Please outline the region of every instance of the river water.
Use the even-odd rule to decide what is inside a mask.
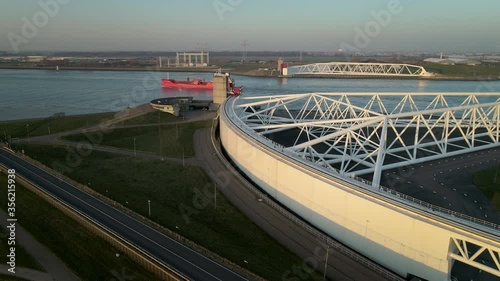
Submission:
[[[211,80],[212,73],[167,73],[135,71],[67,71],[41,70],[0,70],[0,121],[7,120],[47,117],[57,113],[63,112],[68,115],[116,111],[148,102],[152,99],[171,96],[183,96],[190,95],[198,99],[211,99],[211,92],[203,91],[188,91],[168,90],[160,88],[160,79],[168,77],[173,79],[200,78]],[[244,85],[244,96],[285,94],[319,92],[500,92],[500,81],[488,82],[466,81],[436,81],[381,79],[330,79],[292,78],[286,79],[233,76],[237,85]]]

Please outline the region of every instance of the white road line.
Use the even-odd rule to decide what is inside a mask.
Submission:
[[[196,267],[217,279],[217,280],[221,280],[202,269],[190,262],[179,256],[170,250],[160,245],[154,241],[146,237],[140,233],[132,229],[101,211],[92,206],[86,202],[75,196],[51,182],[47,180],[33,172],[29,171],[36,176],[51,184],[57,188],[69,194],[89,206],[114,220],[155,244],[168,251]],[[203,258],[209,261],[227,271],[239,276],[243,279],[246,279],[240,275],[236,273],[231,271],[219,264],[214,262],[206,257],[183,245],[160,232],[143,223],[128,215],[118,210],[113,208],[115,210],[135,221],[141,225],[145,226],[151,230],[159,234],[163,237],[173,242]],[[61,180],[70,186],[77,191],[89,196],[101,203],[112,208],[112,207],[108,205],[92,195],[84,192],[74,187],[69,183],[63,180]],[[41,169],[33,164],[29,163],[31,165],[44,173],[54,177],[54,176]],[[20,159],[24,161],[24,159]]]

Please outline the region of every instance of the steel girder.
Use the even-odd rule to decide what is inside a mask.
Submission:
[[[240,120],[251,130],[262,136],[284,145],[284,150],[294,156],[311,162],[336,174],[349,177],[369,175],[375,188],[379,186],[382,171],[403,166],[447,157],[497,146],[500,139],[500,93],[353,93],[312,93],[288,95],[256,97],[240,97],[237,107]]]
[[[430,74],[421,66],[405,64],[377,63],[364,63],[342,62],[332,62],[328,63],[319,63],[289,67],[290,74],[299,75],[320,75],[343,76],[341,75],[350,76],[401,76],[412,77],[429,76]]]
[[[500,278],[500,249],[489,244],[452,237],[450,245],[451,247],[450,257],[454,260],[459,261],[473,267],[489,273]]]

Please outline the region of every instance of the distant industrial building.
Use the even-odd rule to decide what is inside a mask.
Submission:
[[[481,63],[481,61],[467,58],[468,57],[451,57],[445,58],[443,58],[442,54],[440,58],[430,58],[424,59],[424,62],[433,63],[444,65],[469,65],[473,66],[482,64]]]
[[[205,52],[201,51],[203,52],[177,52],[176,55],[176,67],[205,67],[209,65],[209,52]]]
[[[33,63],[45,61],[44,60],[48,57],[44,56],[26,56],[25,60],[27,61],[25,62],[31,62]]]

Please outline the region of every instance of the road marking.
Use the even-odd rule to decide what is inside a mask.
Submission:
[[[156,245],[178,257],[202,271],[218,280],[222,280],[182,257],[165,247],[152,240],[140,233],[100,210],[55,184],[39,175],[17,162],[7,158],[9,160],[19,165],[20,165],[30,173],[71,196],[106,216],[146,239]],[[231,271],[219,264],[214,262],[208,258],[178,242],[158,231],[132,217],[110,206],[92,195],[80,190],[69,183],[65,181],[64,182],[74,190],[92,198],[98,202],[116,211],[141,225],[146,227],[166,239],[179,245],[183,248],[205,259],[215,265],[246,280],[236,272]],[[36,169],[49,176],[50,177],[59,178],[42,169],[20,158],[15,155],[11,155],[20,160],[27,163]],[[64,202],[64,201],[48,191],[48,190],[43,189],[60,201]],[[126,240],[133,244],[132,242],[127,239]],[[72,206],[73,208],[77,209],[76,207]],[[123,238],[126,237],[119,235]],[[150,253],[143,249],[145,252]],[[66,202],[66,204],[70,204]]]

